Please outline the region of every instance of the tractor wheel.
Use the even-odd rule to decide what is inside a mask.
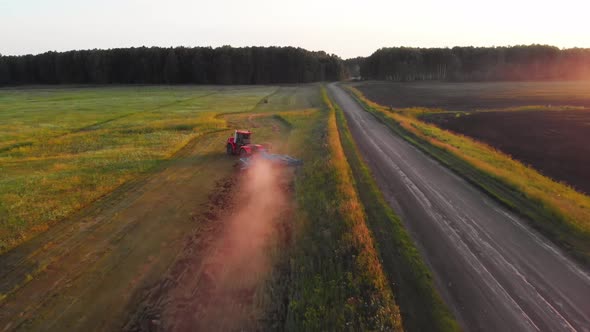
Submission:
[[[247,157],[248,155],[247,151],[245,149],[241,149],[240,152],[240,157]]]
[[[233,155],[233,149],[231,145],[232,144],[227,144],[226,150],[228,155]]]

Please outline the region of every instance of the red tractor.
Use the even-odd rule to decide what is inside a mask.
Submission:
[[[261,151],[265,151],[264,146],[259,144],[252,144],[250,139],[251,135],[251,132],[247,130],[236,130],[233,136],[229,137],[227,140],[226,150],[228,155],[239,155],[243,157],[251,155],[253,153]]]

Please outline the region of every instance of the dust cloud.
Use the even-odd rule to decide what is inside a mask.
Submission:
[[[287,208],[288,202],[284,188],[285,174],[283,169],[275,167],[267,160],[260,158],[253,161],[251,167],[239,175],[236,195],[232,199],[231,209],[226,218],[224,229],[213,247],[213,252],[206,258],[199,282],[200,294],[196,294],[198,305],[193,315],[190,330],[242,330],[254,327],[256,312],[254,303],[257,287],[265,278],[271,266],[271,251],[277,242],[277,221]]]

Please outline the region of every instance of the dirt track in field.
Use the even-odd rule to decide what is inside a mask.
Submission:
[[[292,190],[294,170],[288,168],[279,178],[280,193],[273,189],[269,198],[266,191],[238,180],[244,174],[235,169],[239,159],[225,155],[224,143],[232,130],[212,130],[191,142],[169,160],[154,169],[147,175],[128,183],[36,237],[0,256],[0,331],[28,331],[32,330],[71,331],[165,330],[272,329],[281,319],[285,304],[275,298],[282,295],[282,286],[273,284],[288,273],[288,263],[272,266],[266,283],[268,268],[291,242],[292,201],[289,196]],[[307,107],[304,102],[286,104],[283,99],[301,91],[306,96],[311,87],[306,89],[290,88],[272,95],[280,99],[267,104],[260,103],[248,112],[220,114],[218,118],[225,118],[229,127],[256,126],[257,141],[271,142],[279,136],[281,140],[276,146],[286,144],[290,128],[274,117],[272,112]]]
[[[72,218],[57,225],[49,231],[0,257],[0,285],[3,294],[9,294],[0,301],[0,331],[23,330],[69,330],[192,331],[258,329],[264,312],[271,304],[263,296],[266,275],[271,267],[274,249],[290,244],[290,219],[291,201],[288,197],[292,183],[292,170],[258,166],[246,172],[239,171],[237,159],[228,157],[219,147],[226,133],[218,133],[199,139],[188,146],[172,160],[150,176],[128,184]]]
[[[247,170],[231,178],[211,197],[208,212],[203,215],[201,223],[203,227],[193,234],[186,242],[184,249],[166,275],[160,280],[143,292],[141,303],[124,328],[129,331],[219,331],[260,330],[266,307],[273,304],[264,301],[264,283],[272,266],[272,253],[276,248],[290,244],[290,205],[287,195],[291,181],[288,170],[274,168],[268,163],[260,161]]]
[[[508,154],[540,171],[551,178],[564,182],[582,192],[590,195],[590,145],[587,141],[590,137],[590,111],[576,110],[572,111],[529,111],[507,112],[480,112],[457,117],[454,113],[431,114],[424,119],[438,126],[476,139],[486,143]]]
[[[200,226],[198,216],[208,205],[208,193],[214,191],[219,182],[230,175],[235,161],[219,150],[219,143],[224,141],[226,133],[214,133],[197,139],[149,176],[127,184],[81,212],[28,242],[0,256],[0,292],[7,295],[0,302],[0,331],[15,330],[118,330],[127,319],[127,314],[138,302],[139,291],[155,282],[167,271],[183,246],[186,235]]]

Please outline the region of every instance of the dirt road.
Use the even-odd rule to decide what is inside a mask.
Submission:
[[[263,159],[253,162],[248,170],[231,177],[221,190],[211,196],[208,212],[200,223],[203,227],[194,232],[170,269],[155,283],[142,292],[140,303],[130,316],[124,330],[129,331],[254,331],[267,329],[263,326],[267,310],[276,307],[265,291],[266,283],[273,268],[274,258],[268,253],[280,251],[289,243],[291,218],[293,212],[292,199],[287,193],[292,182],[293,169],[278,169],[269,162]]]
[[[412,235],[433,272],[437,287],[466,331],[590,331],[590,275],[535,231],[529,228],[523,220],[509,212],[478,190],[397,136],[365,110],[337,85],[330,85],[329,89],[336,102],[344,111],[354,138],[387,200],[399,214]]]

